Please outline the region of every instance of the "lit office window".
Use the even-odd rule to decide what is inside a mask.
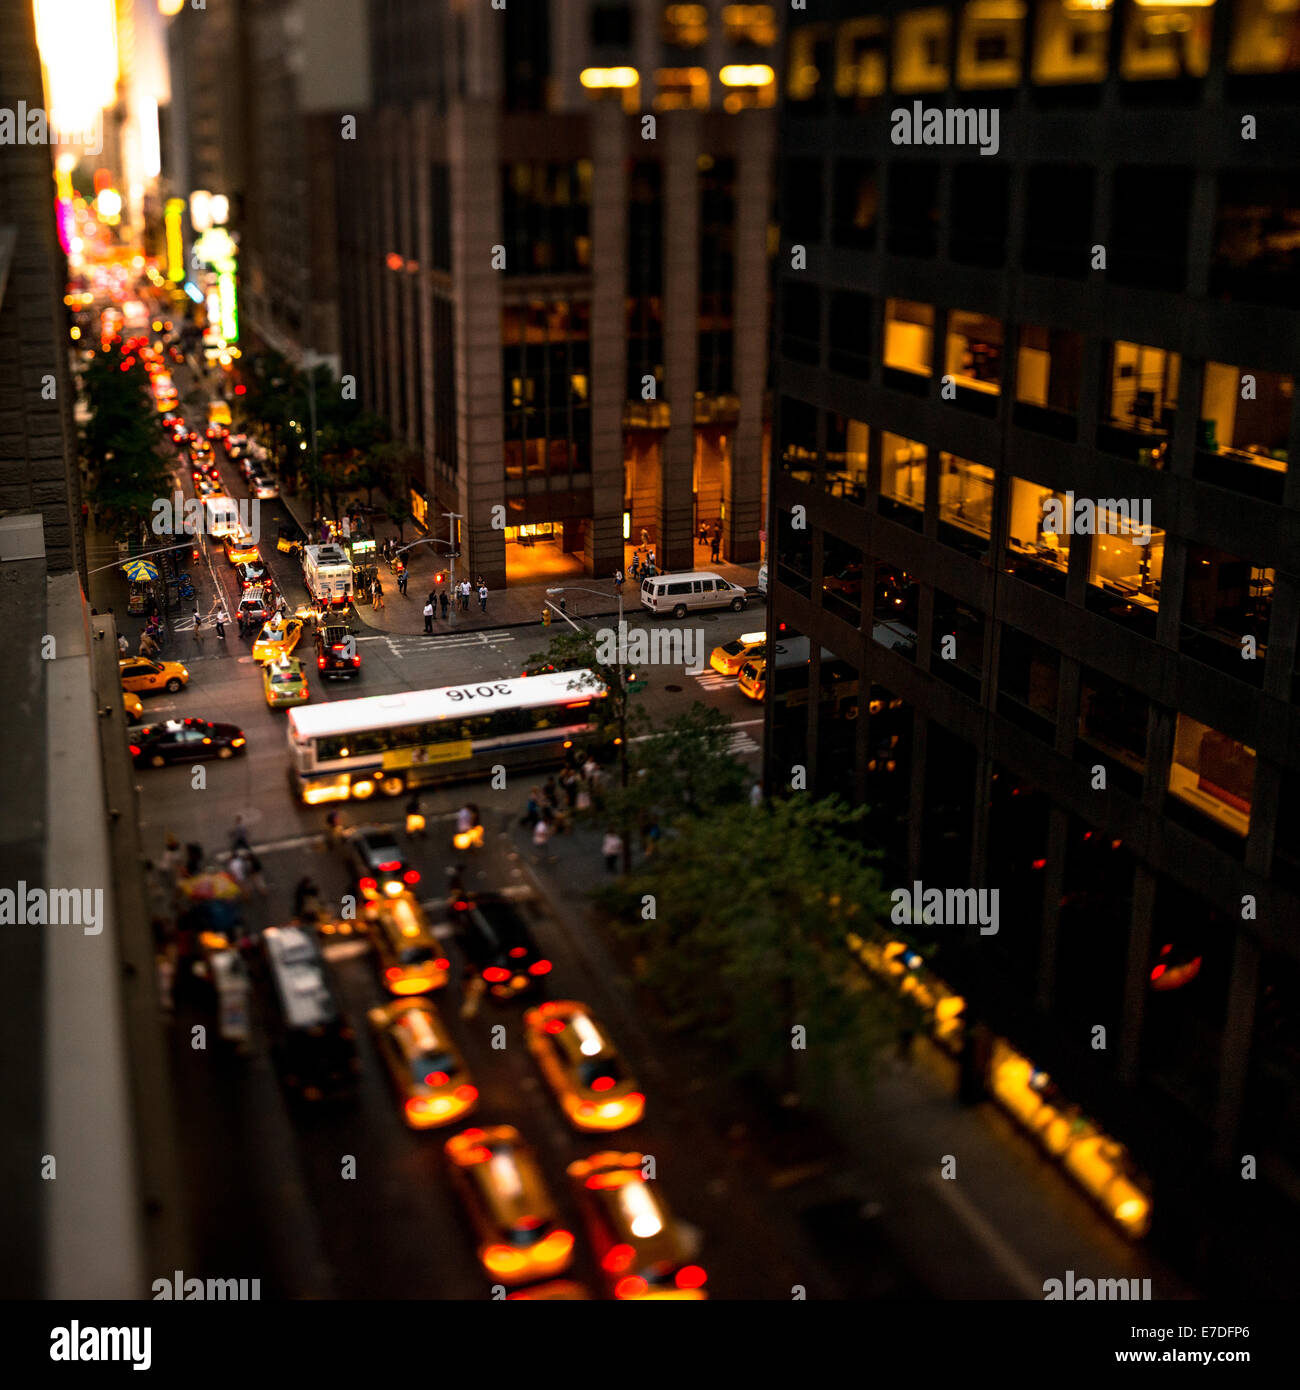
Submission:
[[[944,372],[954,377],[958,390],[967,390],[994,397],[1000,393],[1003,333],[1002,321],[986,315],[957,310],[949,312]]]
[[[663,42],[682,48],[702,47],[708,40],[708,10],[704,4],[671,4],[664,7],[662,30]]]
[[[786,91],[787,102],[797,107],[815,103],[830,78],[829,65],[833,61],[830,27],[825,25],[802,25],[789,31],[787,44],[788,56]]]
[[[991,529],[994,494],[994,473],[991,467],[945,452],[940,452],[939,497],[940,536],[945,542],[981,559],[987,552]]]
[[[1180,713],[1178,717],[1169,783],[1171,793],[1235,833],[1245,837],[1249,830],[1256,757],[1254,749],[1231,737]]]
[[[1228,65],[1231,71],[1245,73],[1272,73],[1292,71],[1300,67],[1300,0],[1237,0],[1233,18],[1233,29]]]
[[[1261,685],[1268,643],[1275,574],[1273,568],[1260,566],[1211,546],[1188,542],[1184,594],[1178,649],[1188,656],[1253,685]]]
[[[1137,0],[1129,12],[1121,61],[1121,75],[1126,80],[1137,81],[1203,77],[1208,67],[1213,17],[1213,1],[1170,4],[1165,0]]]
[[[929,8],[906,12],[895,19],[893,85],[896,92],[925,92],[942,91],[947,87],[949,74],[949,12],[941,8]]]
[[[1282,476],[1287,472],[1289,427],[1295,381],[1291,376],[1208,361],[1205,366],[1197,446],[1197,475],[1212,481],[1256,491],[1262,482],[1257,469],[1275,475],[1273,491],[1279,491]]]
[[[619,103],[626,112],[633,113],[640,109],[640,76],[635,68],[621,66],[609,68],[587,68],[580,73],[579,80],[591,100],[605,100]]]
[[[836,30],[835,49],[835,96],[841,99],[866,99],[882,95],[886,88],[888,25],[884,18],[864,18],[845,22]]]
[[[1105,533],[1092,535],[1089,583],[1125,603],[1143,608],[1153,613],[1158,611],[1165,545],[1165,532],[1159,528],[1143,525],[1125,511],[1107,508],[1098,512],[1095,525],[1105,528]]]
[[[866,496],[869,440],[869,427],[863,422],[833,413],[827,415],[827,431],[823,485],[825,490],[835,496],[848,498],[856,502],[862,502]]]
[[[1137,460],[1149,466],[1163,466],[1164,445],[1176,414],[1181,357],[1178,353],[1159,348],[1117,340],[1111,345],[1107,417],[1113,427],[1145,437],[1143,452],[1149,456]]]
[[[1065,495],[1039,484],[1012,477],[1008,513],[1006,568],[1019,578],[1056,592],[1063,592],[1070,547],[1070,534],[1046,529],[1044,523],[1049,513],[1046,503],[1053,500],[1064,510],[1070,505]]]
[[[1081,373],[1083,342],[1080,333],[1024,323],[1018,333],[1015,423],[1063,438],[1075,437]]]
[[[928,377],[931,373],[931,362],[934,316],[934,306],[907,300],[890,298],[886,301],[885,324],[884,363],[886,367]]]
[[[709,82],[707,70],[697,67],[687,68],[659,69],[655,74],[656,92],[653,103],[655,110],[707,109],[709,102]]]
[[[777,35],[775,10],[772,5],[760,4],[730,4],[723,7],[722,20],[725,37],[731,43],[748,43],[761,46],[770,46],[776,43]]]
[[[882,433],[882,456],[880,510],[882,514],[917,530],[921,529],[925,500],[927,450],[924,444],[887,431]]]
[[[1047,85],[1099,83],[1105,79],[1107,68],[1107,48],[1111,19],[1111,0],[1040,0],[1037,7],[1033,75],[1036,84]]]
[[[957,59],[957,81],[960,88],[1006,88],[1018,85],[1021,74],[1024,20],[1026,7],[1022,0],[971,0],[963,10]]]

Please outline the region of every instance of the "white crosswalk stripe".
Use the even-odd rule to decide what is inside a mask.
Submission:
[[[699,673],[694,673],[694,678],[700,686],[706,689],[718,689],[735,685],[735,679],[710,670]]]
[[[495,645],[499,642],[512,642],[516,640],[515,635],[502,631],[435,634],[431,636],[420,634],[376,634],[357,638],[358,643],[365,642],[384,641],[394,655],[401,657],[411,654],[433,651],[471,648]]]
[[[728,748],[731,753],[738,756],[747,756],[760,752],[760,745],[747,734],[742,731],[737,731],[732,734],[729,740]]]

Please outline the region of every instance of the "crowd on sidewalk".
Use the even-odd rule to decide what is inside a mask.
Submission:
[[[579,764],[576,754],[571,752],[562,770],[531,789],[519,825],[531,829],[535,862],[554,862],[554,857],[547,853],[553,836],[570,834],[585,821],[596,825],[605,809],[606,773],[590,754]],[[614,826],[608,825],[603,833],[600,852],[608,872],[619,872],[624,852],[624,837]],[[652,857],[661,835],[657,819],[647,810],[638,815],[638,832],[643,856]]]

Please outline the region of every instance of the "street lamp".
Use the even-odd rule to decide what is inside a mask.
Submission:
[[[628,693],[625,664],[622,659],[624,632],[622,584],[618,583],[616,587],[618,602],[618,647],[616,665],[618,680],[618,718],[621,785],[625,794],[623,798],[623,873],[629,873],[631,868],[630,841],[627,822],[628,801],[626,791],[629,781],[627,754],[627,705]],[[609,597],[605,593],[583,586],[559,586],[546,589],[547,596],[563,594],[570,589],[595,595],[603,599]],[[563,609],[551,604],[551,608],[558,612],[577,631],[582,631]]]

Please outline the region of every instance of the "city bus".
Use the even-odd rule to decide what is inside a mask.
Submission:
[[[567,749],[598,732],[592,717],[592,703],[606,697],[604,686],[591,670],[580,669],[533,676],[291,707],[287,727],[291,783],[296,795],[306,804],[370,797],[377,791],[395,797],[409,788],[488,774],[497,765],[510,769],[561,761]]]

